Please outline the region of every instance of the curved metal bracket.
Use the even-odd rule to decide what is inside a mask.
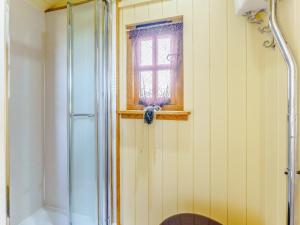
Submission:
[[[276,43],[274,38],[270,27],[266,20],[266,10],[262,9],[263,10],[253,11],[247,12],[247,13],[243,15],[247,18],[248,22],[253,23],[251,24],[256,24],[260,27],[258,27],[258,31],[262,34],[268,34],[272,35],[271,40],[267,40],[263,42],[263,46],[266,48],[270,48],[273,49],[276,47]]]
[[[276,46],[275,38],[273,36],[272,40],[268,40],[264,41],[263,46],[266,48],[275,48]]]

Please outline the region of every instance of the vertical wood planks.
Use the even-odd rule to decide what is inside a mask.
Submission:
[[[163,18],[163,2],[155,2],[151,4],[149,4],[149,20],[155,20]]]
[[[121,160],[121,221],[122,225],[130,225],[135,224],[136,216],[136,192],[135,188],[136,182],[135,178],[136,168],[136,156],[135,125],[135,121],[120,120],[121,132],[120,131],[121,142],[120,150]],[[120,108],[125,110],[126,106],[126,49],[126,44],[124,45],[120,45],[120,98]],[[133,8],[126,8],[121,11],[120,20],[120,43],[126,43],[126,25],[132,23],[135,17]]]
[[[210,69],[209,66],[210,62],[209,57],[209,53],[210,33],[205,31],[209,31],[209,16],[210,0],[205,0],[203,1],[193,1],[193,20],[198,22],[193,22],[193,55],[194,77],[194,111],[193,109],[194,117],[194,130],[193,128],[194,136],[193,140],[194,142],[194,212],[206,216],[210,216],[210,91],[209,87],[210,79],[209,73]]]
[[[284,64],[280,63],[281,59],[278,52],[262,48],[264,37],[259,34],[255,25],[247,24],[245,19],[234,15],[233,2],[227,0],[165,0],[121,9],[121,46],[121,95],[126,95],[126,44],[122,44],[125,40],[125,24],[143,22],[180,15],[184,15],[184,64],[185,110],[192,110],[192,115],[187,122],[167,121],[157,121],[149,127],[138,120],[134,121],[122,120],[121,146],[122,184],[122,225],[137,225],[142,224],[157,225],[164,219],[177,213],[193,212],[212,217],[225,225],[277,225],[285,221],[284,209],[285,193],[284,176],[280,173],[286,162],[286,81]],[[291,10],[291,6],[285,5],[281,14]],[[121,98],[121,106],[126,107],[126,98]],[[135,173],[133,178],[133,165],[128,163],[134,158]],[[295,0],[292,0],[294,7],[300,7]],[[290,15],[288,24],[294,17]],[[293,45],[300,48],[294,40]],[[127,184],[129,178],[133,184]]]
[[[189,212],[194,212],[194,166],[193,125],[193,121],[194,113],[189,118],[189,120],[178,124],[178,205],[178,209],[180,213]],[[184,55],[184,104],[185,110],[193,110],[194,106],[194,101],[193,99],[194,95],[193,91],[194,77],[193,64],[194,66],[193,53],[193,0],[177,0],[177,8],[178,14],[184,16],[184,35],[183,39],[184,51],[183,55]]]
[[[178,15],[177,12],[177,1],[179,0],[163,0],[162,2],[163,12],[163,16],[164,18],[173,17]]]
[[[227,214],[227,172],[228,168],[227,161],[227,102],[228,101],[227,96],[227,82],[228,76],[227,56],[228,52],[227,45],[227,0],[222,1],[212,0],[210,6],[210,84],[210,89],[211,101],[210,106],[211,118],[211,188],[211,217],[226,225],[228,217]]]
[[[228,112],[227,118],[228,118],[227,130],[228,154],[227,162],[228,168],[228,216],[228,224],[233,224],[246,225],[246,177],[247,173],[246,152],[246,117],[247,113],[246,98],[246,81],[247,76],[246,59],[246,22],[244,18],[237,18],[234,12],[234,1],[228,1]]]
[[[262,113],[261,106],[264,105],[262,98],[263,96],[262,83],[264,75],[263,73],[265,64],[265,56],[264,54],[265,50],[262,46],[263,38],[257,38],[261,36],[257,32],[257,28],[251,24],[247,24],[247,132],[247,188],[246,186],[247,194],[246,193],[247,201],[247,225],[263,225],[264,219],[264,195],[263,178],[264,172],[263,161],[264,151],[262,147],[263,142],[262,138],[263,132],[262,121],[261,117]]]
[[[163,177],[163,185],[162,189],[163,197],[163,217],[164,219],[170,216],[174,215],[178,213],[178,194],[177,196],[178,190],[178,125],[176,121],[163,121],[163,171],[162,169]]]
[[[135,142],[136,150],[136,157],[135,161],[136,167],[135,175],[136,181],[135,180],[136,210],[136,217],[135,224],[141,224],[148,225],[149,217],[148,218],[149,204],[148,200],[149,192],[149,161],[149,127],[141,120],[136,120],[135,126],[136,144]]]
[[[288,108],[287,101],[287,70],[281,55],[279,51],[277,51],[277,59],[276,57],[277,63],[277,93],[278,91],[277,100],[278,104],[277,105],[278,108],[276,109],[278,113],[277,126],[278,126],[277,135],[277,144],[278,148],[277,157],[277,182],[276,186],[278,187],[277,191],[278,191],[276,195],[278,196],[277,203],[277,218],[278,224],[282,224],[286,222],[287,214],[287,177],[284,173],[287,167],[287,146],[288,140],[287,135],[287,113],[288,115],[287,108]]]
[[[277,210],[276,211],[278,200],[277,191],[278,187],[276,186],[277,182],[277,156],[278,150],[277,141],[277,117],[278,119],[277,104],[278,104],[277,99],[278,92],[277,87],[277,68],[273,66],[276,61],[276,55],[272,49],[266,49],[266,65],[267,65],[264,77],[265,81],[265,113],[264,117],[265,125],[265,169],[265,208],[266,212],[265,217],[265,223],[269,225],[273,224],[277,224],[277,220],[276,216]],[[275,50],[278,51],[278,49]]]
[[[122,207],[121,212],[121,220],[123,225],[128,225],[135,224],[136,216],[136,150],[135,121],[125,120],[121,120],[121,142],[122,146],[121,151],[121,188],[122,186],[121,195],[121,203]]]
[[[164,137],[163,128],[163,121],[155,121],[153,125],[149,129],[149,225],[155,225],[160,224],[163,220],[163,190],[162,192],[163,176],[162,172],[163,170],[163,141]]]

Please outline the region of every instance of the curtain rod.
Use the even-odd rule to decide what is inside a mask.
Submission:
[[[150,28],[154,28],[157,27],[170,25],[183,23],[183,16],[175,16],[177,17],[173,17],[157,20],[152,21],[139,24],[131,24],[126,26],[126,30],[129,31],[134,30],[138,30]]]

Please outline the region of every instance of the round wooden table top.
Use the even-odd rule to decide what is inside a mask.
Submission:
[[[161,225],[223,225],[211,219],[200,215],[192,214],[180,214],[171,217],[165,220]]]

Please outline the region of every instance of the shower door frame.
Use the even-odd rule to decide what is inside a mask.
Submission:
[[[6,0],[0,1],[0,179],[0,202],[5,203],[0,205],[0,224],[9,225],[8,214],[9,202],[7,186],[9,178],[9,173],[7,169],[8,158],[7,137],[7,101],[8,87],[7,83],[8,79],[8,52],[9,47],[8,36],[8,15],[7,17],[9,3]]]

